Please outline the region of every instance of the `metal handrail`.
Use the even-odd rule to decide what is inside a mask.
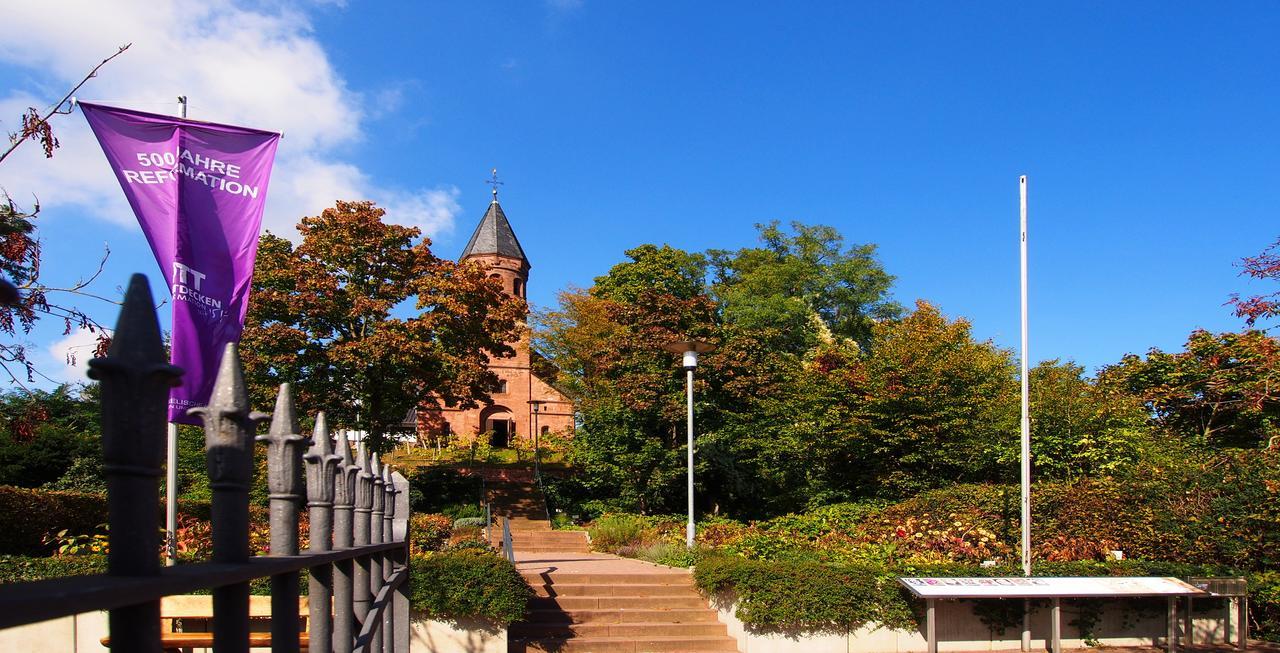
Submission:
[[[492,540],[491,534],[492,516],[491,503],[487,501],[484,503],[485,515],[485,525],[484,529],[486,542],[491,542]]]
[[[515,560],[513,544],[509,518],[502,518],[503,528],[502,550],[504,557],[514,565]]]
[[[541,493],[543,501],[544,513],[548,521],[551,522],[551,516],[549,508],[549,504],[546,498],[547,496],[540,471],[535,466],[535,480],[539,492]]]

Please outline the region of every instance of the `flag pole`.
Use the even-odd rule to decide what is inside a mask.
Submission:
[[[177,508],[176,494],[177,482],[177,423],[169,422],[167,426],[166,455],[166,533],[165,560],[166,566],[176,565],[176,542]],[[183,95],[177,97],[180,108],[180,114],[183,119],[187,118],[187,96]]]
[[[1021,312],[1021,408],[1020,433],[1021,449],[1020,455],[1021,471],[1021,559],[1024,576],[1030,576],[1032,568],[1030,543],[1031,525],[1031,507],[1030,486],[1031,478],[1030,455],[1029,381],[1028,358],[1028,303],[1027,194],[1027,176],[1023,175],[1019,177],[1020,205],[1020,270]],[[1022,651],[1030,651],[1030,618],[1029,601],[1024,601]]]

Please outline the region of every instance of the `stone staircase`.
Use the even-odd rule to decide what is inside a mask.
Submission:
[[[557,552],[570,553],[586,553],[590,551],[585,531],[553,530],[547,516],[547,510],[541,494],[533,482],[520,480],[501,480],[487,483],[486,488],[487,497],[495,516],[509,520],[512,536],[513,548],[518,552],[541,553]],[[495,547],[501,547],[502,537],[501,522],[495,518],[495,528],[491,529],[490,542]]]
[[[508,651],[515,653],[631,653],[691,651],[737,651],[736,642],[694,586],[688,570],[673,569],[610,555],[591,553],[585,531],[552,530],[542,496],[533,480],[510,475],[499,478],[486,478],[487,496],[495,515],[509,520],[518,569],[536,592],[528,619],[511,625],[508,632]],[[500,525],[491,533],[492,543],[500,547],[502,532]]]
[[[736,644],[707,602],[694,588],[690,574],[682,570],[668,570],[656,567],[650,572],[598,573],[522,572],[536,593],[528,620],[511,625],[508,634],[508,651],[514,653],[573,653],[577,652],[628,653],[694,651],[737,651]]]

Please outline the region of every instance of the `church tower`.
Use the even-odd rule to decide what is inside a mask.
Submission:
[[[491,403],[474,409],[457,409],[437,404],[424,406],[419,411],[419,435],[429,440],[440,438],[460,443],[482,438],[495,447],[517,446],[528,450],[543,436],[554,434],[570,435],[574,427],[572,399],[533,372],[531,363],[538,354],[532,351],[527,333],[515,342],[507,343],[516,351],[513,357],[490,358],[489,369],[500,378],[500,388],[491,394]],[[459,258],[459,262],[476,262],[488,268],[490,278],[499,279],[505,293],[525,300],[531,266],[508,219],[498,201],[495,169],[491,202]]]
[[[493,191],[493,199],[459,259],[460,262],[473,261],[489,266],[491,277],[500,278],[505,292],[519,298],[525,298],[528,275],[531,266],[497,198],[496,186]]]

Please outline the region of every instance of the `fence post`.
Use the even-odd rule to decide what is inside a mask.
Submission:
[[[382,477],[385,496],[384,504],[383,539],[387,542],[396,541],[394,536],[393,519],[395,511],[395,496],[396,492],[391,470],[389,465],[384,464],[382,468]],[[384,647],[383,652],[392,653],[396,650],[395,615],[395,597],[390,597],[386,609],[383,613],[382,627]],[[384,557],[384,577],[389,578],[395,573],[400,562],[400,556],[391,552]]]
[[[378,453],[374,452],[371,459],[372,506],[370,522],[370,544],[379,544],[383,542],[383,525],[385,510],[385,492],[381,461]],[[383,584],[384,578],[383,554],[376,554],[370,557],[370,592],[372,597],[376,598]],[[382,632],[380,627],[374,631],[371,643],[371,650],[382,652]]]
[[[270,556],[298,556],[299,504],[304,496],[302,451],[306,438],[300,434],[290,384],[286,383],[280,385],[269,433],[255,440],[267,443],[270,535]],[[299,571],[276,575],[271,578],[271,625],[273,653],[297,653],[299,649]]]
[[[241,564],[249,560],[249,521],[248,496],[253,474],[253,435],[258,423],[270,416],[251,411],[236,345],[229,342],[225,348],[209,405],[191,409],[188,413],[202,417],[206,434],[206,459],[212,494],[212,533],[214,562]],[[213,647],[220,653],[247,653],[249,627],[249,583],[244,582],[213,589]]]
[[[325,412],[319,412],[316,418],[311,447],[305,455],[309,521],[310,551],[330,551],[333,533],[333,508],[337,477],[334,472],[342,458],[334,452]],[[308,601],[309,613],[309,649],[322,653],[330,653],[333,649],[332,597],[333,587],[332,568],[328,564],[310,568]]]
[[[177,384],[182,370],[168,364],[151,294],[144,275],[132,275],[107,356],[89,361],[89,377],[101,382],[101,410],[106,482],[108,489],[109,537],[108,574],[115,576],[155,576],[159,574],[159,479],[164,451],[169,388]],[[109,611],[112,650],[160,653],[160,602],[151,601]]]
[[[395,510],[392,525],[393,538],[404,543],[401,553],[401,563],[408,569],[409,561],[409,547],[410,511],[409,484],[406,478],[398,472],[393,472],[391,478],[395,489],[394,500]],[[409,599],[410,585],[408,581],[400,585],[393,602],[396,622],[394,629],[396,650],[404,652],[410,651],[410,618]]]
[[[356,484],[356,501],[354,513],[354,545],[358,547],[370,544],[370,522],[373,497],[372,473],[365,442],[361,440],[358,445],[357,463],[358,469]],[[356,620],[363,626],[368,614],[371,602],[370,589],[370,556],[364,555],[355,560],[353,600]]]
[[[337,469],[337,479],[335,503],[334,548],[349,548],[354,545],[353,511],[357,493],[356,489],[359,466],[354,463],[349,440],[345,431],[339,431],[339,452],[342,460]],[[354,608],[354,565],[352,560],[344,560],[334,564],[334,650],[338,653],[349,653],[353,647],[356,634]]]

